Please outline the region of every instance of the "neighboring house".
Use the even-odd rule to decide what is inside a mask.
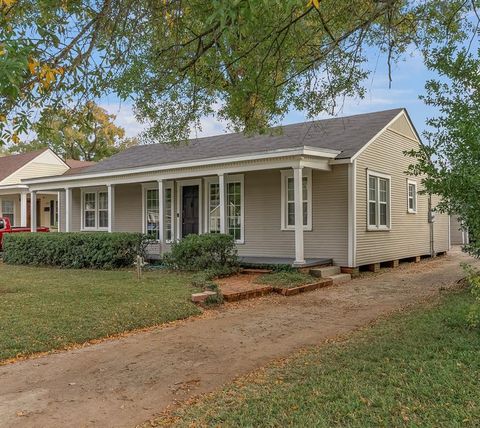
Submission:
[[[58,192],[54,191],[39,192],[35,194],[34,211],[31,207],[31,196],[28,186],[22,183],[23,179],[46,176],[59,175],[72,171],[79,171],[78,167],[86,166],[84,162],[74,161],[64,161],[48,148],[36,151],[0,157],[0,217],[8,217],[13,225],[26,227],[32,225],[31,219],[34,218],[34,223],[37,227],[42,226],[49,227],[54,231],[58,226]],[[94,163],[86,163],[90,166]]]
[[[421,142],[404,108],[386,111],[284,126],[282,132],[251,137],[238,133],[191,140],[188,145],[174,146],[155,144],[132,147],[76,174],[24,180],[31,190],[37,192],[57,192],[61,195],[60,214],[60,230],[65,231],[126,231],[147,233],[159,243],[150,250],[157,253],[168,251],[170,243],[191,233],[222,232],[235,236],[241,256],[254,260],[290,261],[299,266],[313,264],[325,259],[331,259],[339,266],[353,268],[364,265],[448,251],[449,247],[449,217],[438,213],[434,223],[429,223],[428,196],[420,194],[420,179],[408,176],[405,172],[412,159],[405,156],[403,151],[417,148]]]
[[[464,245],[469,244],[469,235],[468,231],[464,226],[460,220],[455,216],[450,216],[450,222],[451,244],[454,245]]]

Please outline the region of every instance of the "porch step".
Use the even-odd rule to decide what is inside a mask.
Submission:
[[[326,266],[328,267],[314,268],[310,269],[310,274],[313,276],[323,278],[328,278],[332,276],[337,275],[341,273],[341,270],[339,266]]]
[[[351,274],[344,273],[340,273],[340,274],[331,275],[329,278],[333,280],[333,285],[341,284],[347,282],[351,280]]]

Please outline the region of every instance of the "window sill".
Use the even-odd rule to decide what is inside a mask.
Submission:
[[[417,214],[417,211],[415,210],[407,210],[407,214]]]
[[[367,227],[367,232],[387,232],[391,231],[391,227]]]
[[[281,231],[290,231],[294,232],[295,230],[295,228],[293,227],[283,227],[282,226]],[[311,232],[313,228],[306,226],[308,227],[304,227],[303,230],[305,232]]]
[[[108,228],[81,228],[80,231],[83,232],[108,232]]]

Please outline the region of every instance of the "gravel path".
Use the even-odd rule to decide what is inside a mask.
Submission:
[[[463,276],[459,262],[472,260],[454,249],[449,255],[432,260],[425,260],[417,264],[403,264],[398,268],[364,276],[345,284],[287,298],[273,295],[251,301],[227,304],[221,310],[208,312],[196,318],[71,351],[61,352],[0,367],[0,427],[132,427],[147,420],[170,404],[216,388],[238,376],[303,347],[319,344],[326,340],[368,324],[384,314],[435,295],[443,288],[451,286]]]

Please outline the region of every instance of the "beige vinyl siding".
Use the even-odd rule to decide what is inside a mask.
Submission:
[[[417,141],[417,137],[409,123],[404,116],[402,116],[390,125],[389,129],[401,134],[414,140]]]
[[[72,190],[72,211],[71,220],[72,218],[71,231],[73,232],[77,232],[81,230],[81,191],[78,187]]]
[[[295,257],[294,231],[281,231],[281,170],[265,170],[267,171],[250,172],[244,173],[245,198],[245,243],[238,246],[240,255],[282,257]],[[332,258],[337,265],[347,265],[348,225],[348,169],[346,165],[333,166],[332,172],[312,170],[312,231],[304,231],[305,251],[305,258],[319,257]]]
[[[417,195],[417,214],[407,213],[407,179],[417,180],[417,190],[421,190],[420,178],[411,177],[405,173],[412,159],[404,155],[403,151],[418,148],[418,143],[388,129],[377,138],[357,159],[357,175],[356,184],[357,198],[356,202],[357,214],[356,222],[357,234],[356,265],[360,265],[430,254],[430,227],[428,221],[428,195]],[[367,170],[380,173],[391,175],[391,231],[367,231]],[[435,226],[435,251],[444,251],[448,249],[448,216],[443,214],[437,214],[437,222]]]
[[[65,232],[66,220],[66,213],[65,208],[66,210],[65,197],[65,191],[60,191],[59,194],[59,231],[61,232]]]
[[[143,211],[142,206],[142,188],[141,184],[127,184],[123,185],[116,185],[114,189],[115,195],[115,202],[114,223],[113,227],[114,231],[123,232],[142,232],[143,222],[142,216]]]
[[[466,243],[466,234],[460,221],[457,216],[451,216],[450,219],[450,227],[451,241],[451,245],[462,245]]]
[[[434,229],[434,252],[443,252],[449,250],[450,236],[450,217],[449,215],[437,212],[435,216]],[[439,201],[439,197],[434,195],[432,198],[432,204],[434,208]]]

